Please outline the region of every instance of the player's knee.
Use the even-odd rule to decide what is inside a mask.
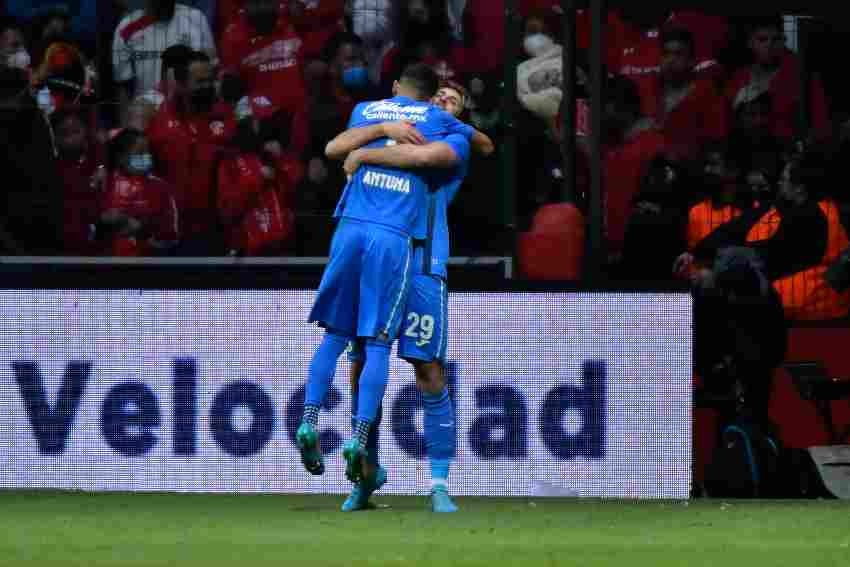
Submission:
[[[442,366],[438,361],[431,361],[429,362],[419,362],[415,364],[415,371],[417,386],[419,390],[426,393],[437,394],[441,392],[445,386],[445,381]]]
[[[348,347],[350,342],[352,339],[348,334],[331,328],[326,328],[324,338],[323,340],[331,343],[342,352]]]

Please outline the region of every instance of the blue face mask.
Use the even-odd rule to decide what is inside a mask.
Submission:
[[[360,66],[356,66],[345,70],[342,77],[344,86],[348,88],[363,88],[367,86],[369,82],[368,70],[364,67]]]
[[[151,153],[144,153],[142,154],[134,154],[129,156],[127,165],[128,173],[135,175],[146,175],[153,169],[153,159]]]

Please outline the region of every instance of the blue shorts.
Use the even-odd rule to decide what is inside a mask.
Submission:
[[[405,314],[398,345],[398,357],[412,362],[417,361],[428,362],[437,361],[444,364],[446,358],[447,344],[447,288],[444,280],[436,276],[416,274],[412,280],[404,312]],[[349,345],[347,352],[349,361],[363,361],[363,346],[353,340]]]
[[[374,338],[391,341],[397,338],[411,281],[412,249],[410,237],[391,228],[344,218],[338,226],[332,240],[329,263],[326,267],[308,320],[350,337]]]

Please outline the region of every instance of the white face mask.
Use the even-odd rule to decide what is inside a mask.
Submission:
[[[527,54],[531,57],[538,57],[550,49],[554,44],[552,38],[545,34],[540,33],[536,33],[527,36],[524,41],[524,48]]]
[[[30,67],[31,61],[29,53],[24,49],[19,49],[8,56],[7,63],[9,67],[25,70]]]

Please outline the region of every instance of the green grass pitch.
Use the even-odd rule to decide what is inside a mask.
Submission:
[[[330,565],[478,566],[515,565],[530,567],[554,565],[638,567],[686,566],[753,567],[850,566],[850,506],[840,501],[735,501],[701,500],[687,502],[459,498],[460,514],[438,516],[427,511],[425,498],[377,496],[375,501],[390,508],[351,514],[338,513],[341,496],[263,495],[104,494],[0,491],[0,566],[163,566],[188,567],[292,565],[311,567]]]

